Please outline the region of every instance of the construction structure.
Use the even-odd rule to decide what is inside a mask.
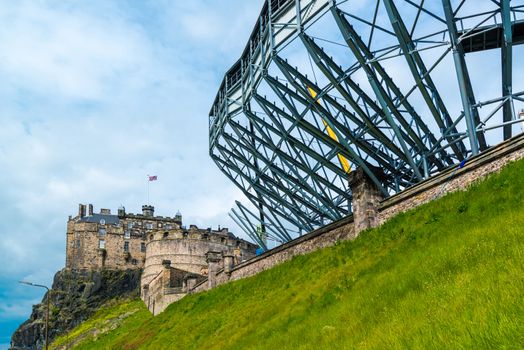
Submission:
[[[222,172],[243,191],[250,203],[237,202],[230,215],[243,230],[262,247],[266,248],[264,236],[282,243],[351,214],[352,191],[348,179],[350,173],[358,169],[365,174],[382,197],[386,198],[418,183],[452,166],[457,165],[522,131],[522,119],[518,112],[524,107],[524,82],[512,78],[520,68],[512,64],[524,41],[524,1],[508,0],[463,0],[459,1],[387,0],[349,1],[323,0],[266,0],[241,57],[225,74],[209,114],[210,155]]]

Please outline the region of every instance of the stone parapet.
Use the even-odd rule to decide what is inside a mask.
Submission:
[[[380,190],[373,182],[369,176],[365,172],[363,168],[359,167],[354,171],[349,174],[349,183],[352,193],[352,209],[354,220],[354,233],[356,237],[362,231],[367,229],[377,227],[379,220],[378,208],[380,201],[384,198]],[[382,178],[382,170],[368,165],[368,169],[370,169],[377,178]]]

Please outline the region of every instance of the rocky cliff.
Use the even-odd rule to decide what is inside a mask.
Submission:
[[[112,299],[120,297],[133,297],[139,295],[140,275],[142,270],[125,270],[73,271],[64,269],[56,273],[50,293],[49,339],[51,340],[76,326],[88,318],[103,304]],[[22,324],[12,335],[11,350],[37,350],[43,348],[45,340],[45,331],[46,295],[43,296],[42,303],[34,305],[30,318]]]

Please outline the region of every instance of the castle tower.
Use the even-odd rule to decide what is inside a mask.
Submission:
[[[142,211],[143,215],[149,217],[153,217],[154,215],[154,206],[150,205],[143,205],[142,207]]]
[[[174,221],[180,225],[181,227],[182,223],[182,215],[179,210],[178,212],[177,210],[177,212],[174,218]]]
[[[124,218],[126,215],[125,208],[124,206],[120,206],[118,209],[118,217],[120,218]]]

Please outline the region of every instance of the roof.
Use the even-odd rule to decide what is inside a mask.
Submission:
[[[100,214],[94,213],[94,214],[80,218],[79,222],[100,223],[100,220],[105,220],[105,224],[111,225],[112,224],[118,224],[120,221],[118,216],[117,215],[105,214]]]

